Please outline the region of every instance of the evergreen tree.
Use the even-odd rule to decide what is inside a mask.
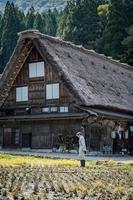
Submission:
[[[67,19],[69,15],[69,14],[73,8],[74,6],[74,5],[73,1],[68,1],[66,6],[64,10],[65,11],[62,11],[59,15],[57,20],[58,24],[57,31],[57,36],[59,36],[63,38],[64,40],[65,37],[64,32],[67,25],[67,21],[69,21]]]
[[[17,41],[18,35],[17,37],[17,33],[21,31],[23,27],[22,26],[21,22],[20,22],[18,14],[17,16],[17,12],[16,8],[15,8],[13,3],[9,4],[11,3],[8,1],[5,8],[5,12],[3,16],[3,22],[2,20],[3,26],[1,38],[0,59],[0,73],[3,70],[12,53]]]
[[[128,30],[128,34],[127,39],[126,37],[122,43],[126,48],[127,52],[126,50],[125,59],[124,61],[128,62],[130,65],[133,65],[133,24]]]
[[[37,11],[37,13],[35,17],[34,24],[34,28],[39,30],[39,31],[43,33],[46,31],[44,31],[45,29],[44,25],[45,27],[44,22],[42,19],[42,17]]]
[[[16,11],[18,16],[21,23],[21,26],[23,26],[23,29],[26,29],[25,19],[26,21],[25,17],[26,19],[26,17],[23,11],[21,10],[16,6]]]
[[[71,41],[77,44],[81,44],[85,46],[90,48],[94,47],[95,42],[98,32],[98,21],[97,8],[97,4],[95,0],[73,0],[68,3],[67,8],[65,11],[64,16],[62,15],[60,19],[64,21],[59,22],[59,26],[63,26],[63,30],[61,30],[61,27],[58,27],[58,34],[62,33],[64,34],[60,35],[63,39]]]
[[[129,28],[133,23],[133,0],[125,0],[126,4],[125,3],[126,7],[126,12],[128,16],[128,20],[127,27]]]
[[[55,7],[53,10],[53,15],[57,18],[59,14],[57,9]]]
[[[35,11],[34,7],[31,7],[27,13],[26,18],[26,25],[27,29],[32,29],[34,26],[35,15]]]
[[[107,19],[108,11],[109,4],[101,4],[103,5],[99,5],[97,11],[98,11],[98,15],[100,19],[99,21],[100,23],[100,27],[99,25],[100,29],[101,33],[102,33],[107,23]]]
[[[1,41],[3,29],[4,23],[3,19],[3,15],[1,13],[0,18],[0,49],[1,47]]]
[[[99,5],[107,4],[109,1],[110,0],[96,0],[96,1],[98,4]]]
[[[101,40],[102,41],[101,39],[103,35],[103,33],[107,24],[108,10],[109,4],[101,4],[100,6],[99,4],[97,11],[98,11],[99,21],[99,37],[97,39],[96,46],[96,50],[100,52],[102,52],[102,44]]]
[[[1,12],[0,15],[0,23],[1,25],[2,16]]]
[[[120,59],[122,58],[124,52],[124,48],[122,44],[123,39],[125,38],[127,34],[126,31],[126,27],[130,26],[129,25],[129,16],[127,10],[130,7],[129,4],[132,0],[128,1],[122,0],[110,0],[109,8],[107,25],[105,28],[101,41],[102,52],[113,57],[113,58]]]
[[[47,14],[45,16],[45,21],[46,19],[45,23],[46,21],[45,30],[46,34],[53,36],[57,35],[56,34],[57,27],[57,23],[55,15],[50,11],[52,10],[48,10]]]
[[[43,33],[46,33],[46,13],[44,12],[41,14],[43,26]]]

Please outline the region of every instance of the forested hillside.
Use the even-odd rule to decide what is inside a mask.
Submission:
[[[133,0],[108,0],[70,0],[63,11],[59,13],[55,8],[53,11],[50,10],[40,13],[35,10],[34,7],[31,7],[26,14],[12,3],[7,2],[4,13],[0,15],[0,73],[2,72],[6,64],[9,59],[16,44],[17,38],[17,33],[21,31],[26,29],[33,28],[38,29],[40,32],[54,36],[59,36],[65,40],[72,41],[73,43],[85,46],[86,48],[93,49],[98,52],[110,56],[123,62],[126,62],[133,66]]]
[[[42,14],[35,12],[35,10],[32,6],[29,10],[26,15],[25,15],[23,11],[19,10],[18,7],[14,6],[14,4],[8,1],[6,5],[4,14],[0,15],[0,73],[2,72],[11,55],[16,44],[18,38],[17,33],[26,29],[30,29],[33,28],[37,29],[41,32],[50,35],[54,36],[56,35],[57,25],[57,21],[56,21],[58,14],[57,10],[55,8],[53,11],[49,10],[45,13],[44,11]]]

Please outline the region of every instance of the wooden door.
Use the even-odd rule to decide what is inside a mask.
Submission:
[[[11,140],[12,146],[12,147],[17,148],[20,146],[20,129],[16,128],[13,128],[12,131],[11,138],[12,142]]]
[[[11,128],[4,128],[3,137],[3,147],[7,147],[5,148],[11,147],[11,142],[12,138],[11,140],[12,136]]]
[[[22,147],[25,148],[30,148],[31,146],[31,138],[32,134],[30,133],[23,133],[22,136]]]
[[[4,128],[3,144],[4,147],[9,148],[18,148],[20,145],[20,129],[14,128]]]
[[[96,124],[96,125],[91,126],[91,128],[89,132],[89,139],[88,137],[89,149],[91,151],[101,151],[101,146],[104,134],[104,132],[105,132],[103,127],[99,125]]]

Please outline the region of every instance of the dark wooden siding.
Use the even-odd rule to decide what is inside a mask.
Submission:
[[[54,70],[52,66],[47,61],[47,57],[45,61],[44,59],[45,67],[45,77],[37,78],[29,78],[29,69],[28,64],[33,62],[42,61],[44,61],[43,60],[35,48],[34,47],[31,53],[15,81],[7,99],[4,105],[5,108],[9,109],[14,108],[19,109],[17,108],[22,108],[28,105],[35,107],[41,107],[49,105],[47,106],[57,106],[68,105],[69,103],[69,111],[72,112],[78,111],[73,107],[72,103],[76,101],[76,100],[67,88],[66,84],[61,80],[60,79],[58,75]],[[46,88],[46,84],[48,84],[49,83],[59,83],[60,85],[60,98],[56,100],[46,100],[45,98]],[[28,86],[29,96],[28,102],[16,102],[16,87],[18,87],[19,86]]]
[[[15,122],[9,123],[7,122],[3,129],[0,130],[0,145],[4,145],[5,141],[6,143],[7,145],[7,140],[8,138],[9,144],[4,147],[12,147],[11,144],[11,140],[9,137],[9,134],[7,134],[3,135],[4,129],[16,129],[16,128],[20,130],[20,140],[19,145],[20,149],[22,147],[41,148],[52,148],[60,145],[58,139],[59,135],[65,135],[67,132],[67,130],[71,130],[71,131],[74,137],[76,133],[76,132],[80,130],[81,124],[82,122],[79,118],[78,120],[72,119],[63,120],[55,120],[43,121],[39,121],[19,122]],[[11,135],[10,135],[11,138],[13,136]]]

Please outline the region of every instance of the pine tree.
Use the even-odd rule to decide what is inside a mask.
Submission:
[[[123,39],[125,38],[127,34],[126,31],[126,27],[130,26],[129,25],[129,16],[127,11],[129,4],[130,1],[120,0],[110,0],[109,8],[107,25],[105,28],[101,41],[102,52],[113,57],[113,58],[120,59],[123,57],[124,49],[123,45],[122,44]]]
[[[67,22],[68,20],[67,19],[69,15],[70,11],[71,13],[74,6],[75,6],[72,0],[70,1],[68,1],[66,6],[64,10],[65,11],[62,11],[59,15],[57,20],[58,22],[57,32],[57,36],[59,36],[63,38],[64,39],[65,38],[64,31],[67,26]]]
[[[25,17],[26,19],[26,17],[23,11],[21,10],[17,7],[16,6],[16,11],[19,18],[20,23],[21,21],[21,26],[23,26],[23,29],[26,29],[25,19],[26,21]]]
[[[59,14],[57,9],[55,7],[53,10],[53,15],[57,18]]]
[[[0,13],[0,25],[1,23],[2,17],[2,13]]]
[[[44,33],[45,32],[45,28],[44,21],[42,19],[41,13],[40,15],[37,11],[34,22],[34,25],[33,25],[36,30],[37,28],[40,32]]]
[[[96,43],[96,49],[98,52],[102,52],[102,48],[103,48],[102,44],[102,40],[101,39],[103,35],[103,33],[107,24],[108,10],[109,4],[101,4],[100,6],[99,4],[97,11],[98,11],[99,21],[99,32],[98,37]]]
[[[34,7],[31,7],[27,13],[26,18],[26,25],[27,29],[32,29],[34,26],[35,15],[35,11]]]
[[[125,0],[126,4],[126,12],[128,16],[128,20],[127,27],[129,28],[133,23],[133,0]]]
[[[108,10],[109,4],[101,4],[103,5],[99,5],[97,9],[99,18],[100,18],[99,23],[100,21],[100,26],[99,26],[101,33],[102,33],[104,29],[107,24],[107,20]]]
[[[64,16],[61,16],[60,20],[64,20],[60,22],[59,21],[59,26],[62,26],[63,30],[61,30],[61,27],[58,27],[58,34],[62,33],[62,35],[60,35],[63,39],[71,41],[77,44],[81,44],[87,47],[91,48],[94,46],[98,31],[98,21],[97,8],[97,4],[95,0],[73,0],[69,2],[67,6],[67,10],[65,10]]]
[[[3,16],[4,15],[0,14],[0,49],[1,47],[1,42],[3,29],[4,24],[3,23]]]
[[[128,29],[127,33],[128,31],[128,35],[127,38],[124,39],[122,43],[125,47],[126,48],[125,61],[129,63],[131,65],[133,65],[133,25]]]
[[[16,44],[18,38],[17,33],[21,31],[24,28],[19,19],[19,17],[16,8],[15,8],[13,3],[10,4],[9,0],[6,5],[5,10],[2,21],[3,26],[1,38],[0,58],[0,71],[1,73],[4,68],[11,55]]]
[[[41,14],[43,26],[44,28],[43,29],[43,33],[46,33],[46,13],[45,12],[41,13]]]
[[[45,23],[46,21],[45,30],[46,34],[53,36],[57,35],[56,34],[57,29],[57,25],[56,16],[50,11],[52,10],[48,10],[47,14],[45,16],[45,21],[46,19]]]

